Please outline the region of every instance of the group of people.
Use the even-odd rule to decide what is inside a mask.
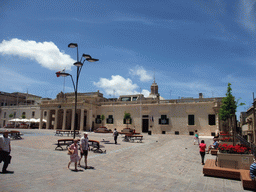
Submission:
[[[87,161],[88,151],[90,150],[89,145],[88,133],[84,131],[83,136],[80,140],[80,157],[79,158],[78,149],[79,149],[78,142],[79,140],[77,139],[74,140],[74,143],[69,146],[68,151],[68,152],[70,156],[70,160],[68,164],[68,170],[69,168],[71,163],[74,162],[75,166],[75,171],[78,171],[77,166],[81,166],[80,162],[84,155],[85,167],[86,169],[87,167]],[[119,134],[118,133],[116,129],[115,128],[113,133],[115,144],[117,144],[117,139]]]
[[[83,136],[80,140],[80,158],[78,154],[79,145],[78,147],[78,142],[79,140],[77,139],[74,140],[74,143],[69,146],[68,151],[70,155],[70,160],[68,164],[68,170],[69,168],[71,163],[74,162],[75,164],[75,171],[79,170],[77,168],[78,165],[79,167],[81,166],[80,162],[84,155],[85,168],[87,168],[87,161],[88,151],[90,150],[89,145],[88,133],[84,131]]]
[[[199,150],[201,157],[201,164],[204,165],[204,160],[206,152],[208,155],[209,153],[212,149],[217,149],[219,144],[218,141],[217,137],[214,137],[213,142],[213,144],[208,147],[208,150],[206,150],[206,145],[204,140],[201,140],[201,143],[199,143],[199,135],[197,131],[198,130],[195,130],[194,145],[197,143],[199,146]]]

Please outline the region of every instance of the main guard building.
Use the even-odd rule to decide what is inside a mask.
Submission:
[[[75,115],[74,104],[75,100],[74,93],[59,93],[55,100],[42,100],[40,107],[40,118],[39,129],[51,129],[74,130],[76,122],[78,130],[93,130],[103,125],[109,129],[113,129],[115,128],[119,131],[127,126],[124,117],[124,113],[130,113],[131,118],[127,127],[135,128],[137,132],[146,132],[150,131],[153,134],[164,134],[166,133],[179,135],[193,135],[195,130],[198,130],[201,135],[215,135],[220,129],[221,124],[219,120],[218,113],[221,103],[222,97],[210,98],[203,98],[203,94],[199,93],[199,98],[185,98],[168,100],[164,100],[158,93],[158,85],[154,82],[151,86],[151,92],[149,97],[145,97],[141,94],[131,95],[123,95],[118,98],[114,98],[108,99],[103,97],[103,94],[99,92],[83,93],[78,93],[77,102],[77,122],[75,121]],[[101,123],[101,116],[104,114],[105,118]],[[46,124],[41,120],[46,119]]]

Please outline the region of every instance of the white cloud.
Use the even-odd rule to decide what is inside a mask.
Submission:
[[[238,7],[239,9],[240,18],[239,21],[242,26],[248,30],[253,31],[255,31],[256,27],[255,22],[256,18],[255,15],[255,11],[254,6],[256,2],[251,0],[241,0]]]
[[[0,45],[0,52],[4,55],[11,55],[23,57],[31,59],[36,61],[42,66],[51,70],[60,70],[64,68],[68,70],[70,70],[72,65],[75,61],[68,55],[63,52],[60,51],[56,45],[52,42],[39,42],[28,40],[26,41],[15,38],[9,41],[5,40],[4,39]]]
[[[132,75],[136,75],[140,77],[140,81],[145,82],[147,82],[153,79],[152,76],[150,76],[146,70],[141,66],[137,66],[133,69],[130,69],[129,73]]]
[[[114,91],[115,92],[115,96],[124,95],[139,94],[139,92],[135,90],[139,87],[138,86],[137,84],[133,84],[131,79],[126,79],[119,75],[115,75],[117,76],[112,75],[111,78],[111,79],[104,78],[100,78],[99,82],[94,82],[94,85],[101,88],[105,91],[107,95],[112,95]],[[145,96],[147,96],[149,95],[149,91],[143,89],[142,92]]]

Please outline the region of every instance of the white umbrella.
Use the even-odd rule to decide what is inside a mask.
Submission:
[[[28,120],[30,121],[28,122],[38,122],[38,119],[32,118]]]
[[[21,119],[18,118],[10,120],[8,121],[17,122],[23,121]]]
[[[29,122],[29,119],[21,119],[21,122]]]

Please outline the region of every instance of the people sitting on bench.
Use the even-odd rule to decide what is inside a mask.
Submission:
[[[253,160],[255,161],[251,164],[250,169],[250,176],[252,180],[256,181],[256,160],[254,156]]]
[[[213,145],[210,145],[208,149],[207,154],[209,154],[209,152],[213,149],[217,149],[219,144],[217,140],[217,139],[214,138],[213,141],[214,141]]]

